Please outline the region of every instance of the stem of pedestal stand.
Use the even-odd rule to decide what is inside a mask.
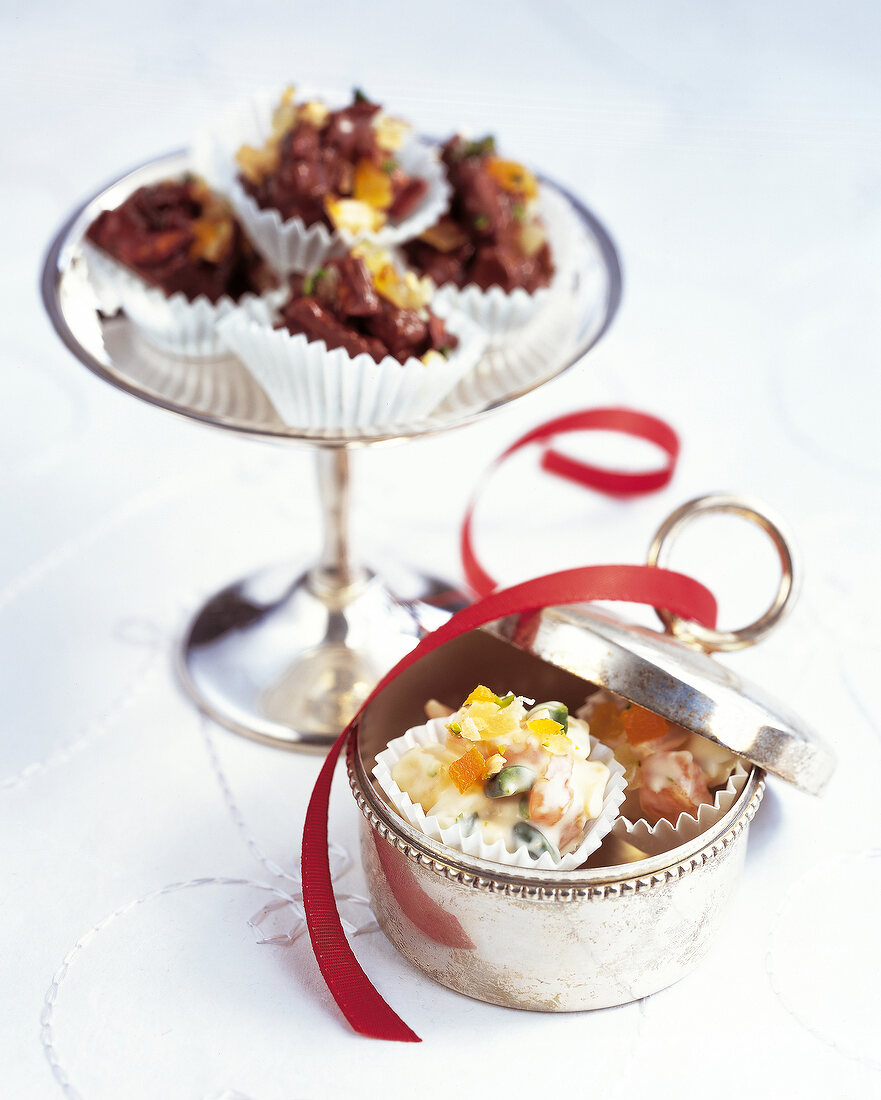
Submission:
[[[326,448],[317,450],[317,474],[324,540],[318,561],[305,575],[288,567],[266,569],[222,589],[205,605],[192,622],[182,649],[181,672],[186,688],[207,714],[238,732],[271,744],[326,751],[356,712],[381,676],[412,648],[425,631],[444,622],[448,614],[427,599],[442,592],[448,607],[449,585],[416,575],[406,598],[397,596],[382,580],[353,560],[349,528],[349,457],[346,449]]]
[[[349,456],[346,448],[322,448],[317,449],[316,457],[319,497],[323,523],[323,545],[318,562],[308,574],[309,586],[320,599],[333,602],[334,596],[342,602],[363,584],[367,575],[364,569],[355,565],[352,557],[350,541],[350,481]]]

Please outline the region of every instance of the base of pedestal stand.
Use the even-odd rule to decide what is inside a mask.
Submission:
[[[216,593],[194,617],[185,635],[179,655],[179,673],[187,691],[205,714],[237,733],[278,747],[326,752],[383,674],[411,649],[426,632],[437,627],[468,600],[444,582],[403,572],[395,581],[395,595],[381,578],[367,573],[344,588],[323,586],[318,570],[292,577],[291,569],[280,567],[261,571]]]

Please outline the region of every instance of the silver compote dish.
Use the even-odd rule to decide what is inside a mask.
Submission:
[[[123,312],[104,311],[88,277],[82,235],[101,210],[115,207],[139,187],[191,171],[190,155],[178,152],[152,160],[101,189],[70,216],[49,247],[42,278],[43,299],[53,325],[70,352],[102,380],[139,399],[202,424],[255,439],[314,448],[325,529],[321,558],[305,572],[291,568],[263,569],[218,591],[194,616],[181,643],[178,667],[185,686],[202,711],[239,733],[277,745],[325,751],[384,672],[415,644],[422,632],[440,623],[463,598],[446,584],[384,562],[373,572],[357,562],[349,543],[349,460],[353,449],[380,443],[403,442],[470,424],[538,388],[579,362],[606,332],[616,314],[621,294],[621,273],[615,247],[599,220],[575,197],[550,180],[541,180],[567,248],[551,293],[530,321],[515,333],[491,340],[478,362],[432,412],[420,419],[370,430],[326,430],[284,422],[259,384],[236,357],[185,360],[153,347]]]

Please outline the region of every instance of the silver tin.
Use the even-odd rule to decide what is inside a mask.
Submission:
[[[741,794],[723,817],[694,840],[650,859],[612,834],[582,870],[546,872],[506,867],[461,854],[415,830],[389,806],[371,778],[375,758],[389,740],[422,721],[425,699],[463,699],[478,681],[511,685],[522,695],[563,700],[574,710],[584,699],[587,682],[603,684],[749,757],[754,755],[804,789],[819,790],[832,770],[832,754],[797,720],[774,708],[763,695],[694,648],[694,642],[677,641],[583,609],[553,609],[456,638],[400,674],[366,709],[347,753],[349,780],[360,811],[361,852],[375,917],[386,935],[408,960],[442,985],[489,1003],[541,1011],[572,1011],[621,1005],[665,988],[689,972],[705,954],[731,900],[743,867],[748,830],[763,795],[765,769],[754,761]],[[713,509],[694,501],[693,512],[734,510],[730,498],[716,497]]]

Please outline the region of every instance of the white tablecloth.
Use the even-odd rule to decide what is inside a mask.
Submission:
[[[874,1096],[881,1086],[878,910],[881,906],[878,547],[880,528],[878,255],[881,247],[879,12],[872,3],[751,5],[522,3],[375,5],[184,4],[160,0],[145,7],[43,3],[4,11],[0,72],[6,110],[2,284],[4,401],[0,405],[0,692],[4,714],[0,730],[0,1094],[11,1097],[313,1099],[341,1095],[448,1097],[453,1091],[634,1096]],[[319,762],[252,744],[200,719],[172,676],[174,646],[189,613],[210,591],[263,563],[316,554],[318,509],[309,453],[262,447],[172,418],[99,384],[56,340],[35,288],[45,246],[73,205],[128,167],[184,143],[221,103],[289,80],[329,87],[359,84],[438,135],[464,123],[576,190],[609,226],[623,257],[626,298],[612,331],[583,365],[528,399],[464,432],[357,456],[356,539],[369,561],[400,557],[455,577],[457,523],[477,473],[522,430],[572,407],[628,403],[672,420],[685,442],[672,486],[640,503],[615,503],[542,476],[528,453],[500,473],[479,514],[478,535],[486,564],[506,582],[573,564],[640,560],[654,528],[676,504],[720,488],[758,495],[790,521],[802,550],[805,584],[799,606],[769,641],[726,660],[802,712],[838,749],[839,770],[819,801],[772,781],[750,836],[746,873],[731,919],[700,969],[672,989],[621,1009],[556,1017],[492,1008],[440,988],[405,963],[372,923],[355,845],[356,809],[339,775],[331,817],[338,886],[357,955],[384,995],[424,1039],[422,1046],[381,1045],[352,1035],[324,988],[302,927],[296,867],[304,808]],[[762,610],[776,583],[773,553],[735,521],[706,522],[675,558],[720,593],[723,624],[738,625]],[[613,444],[597,439],[571,447],[608,460]],[[644,462],[646,452],[627,448],[621,461]]]

